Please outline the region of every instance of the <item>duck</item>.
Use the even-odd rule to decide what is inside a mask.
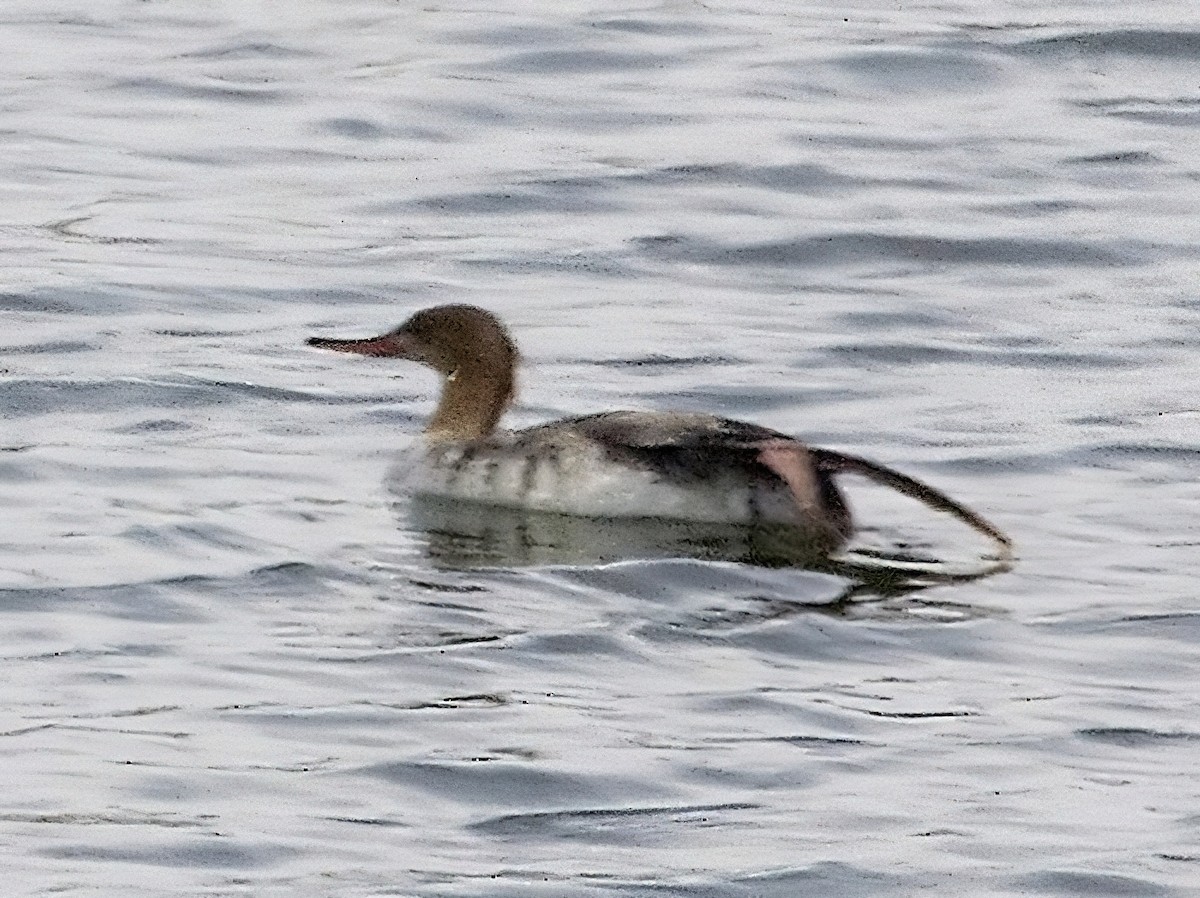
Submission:
[[[410,360],[432,369],[443,377],[440,399],[424,430],[420,456],[408,479],[413,494],[539,512],[604,519],[641,518],[781,529],[807,550],[825,554],[842,548],[855,533],[855,521],[835,475],[857,473],[959,518],[1009,552],[1012,541],[986,519],[927,484],[858,456],[809,446],[795,437],[761,425],[701,412],[616,410],[566,418],[519,430],[500,429],[500,420],[515,398],[519,350],[497,315],[476,305],[448,304],[419,310],[394,330],[368,338],[309,337],[311,347],[371,357]]]

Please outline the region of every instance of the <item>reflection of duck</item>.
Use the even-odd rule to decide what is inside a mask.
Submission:
[[[434,566],[451,569],[526,566],[586,566],[638,559],[687,559],[750,563],[766,567],[793,566],[814,567],[821,558],[789,528],[645,518],[610,518],[567,515],[498,506],[487,508],[485,514],[477,504],[424,495],[412,496],[410,480],[401,474],[388,488],[394,488],[404,528],[410,529]]]
[[[832,475],[841,472],[859,473],[954,515],[997,541],[1007,554],[1009,539],[984,519],[928,486],[861,458],[809,447],[785,434],[758,425],[697,413],[618,411],[565,419],[514,432],[494,429],[514,395],[517,350],[501,322],[488,311],[469,305],[446,305],[420,311],[394,331],[368,339],[309,338],[308,345],[371,356],[403,358],[423,363],[444,375],[441,399],[426,431],[424,465],[412,480],[415,493],[593,518],[662,518],[698,522],[786,528],[804,545],[825,553],[843,545],[853,531],[850,513]]]

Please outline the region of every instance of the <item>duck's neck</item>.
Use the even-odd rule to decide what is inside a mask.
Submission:
[[[474,367],[461,369],[446,377],[437,409],[425,431],[426,439],[445,442],[478,440],[491,433],[513,397],[514,377],[511,371],[502,372],[484,371]]]

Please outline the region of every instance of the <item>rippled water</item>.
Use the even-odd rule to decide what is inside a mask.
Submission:
[[[400,895],[1193,895],[1200,879],[1198,508],[1197,246],[1200,20],[1188,2],[1122,9],[1107,3],[789,4],[401,4],[362,0],[338,4],[8,3],[1,13],[3,311],[0,574],[5,690],[0,712],[5,791],[0,820],[8,883],[21,894]],[[324,355],[302,346],[308,333],[374,334],[421,306],[448,301],[483,303],[509,321],[527,359],[515,425],[607,407],[694,408],[748,419],[898,467],[981,509],[1016,538],[1020,558],[1011,574],[902,593],[861,586],[839,574],[684,557],[591,558],[589,531],[557,555],[518,523],[472,536],[395,497],[388,472],[431,408],[434,377],[399,365]],[[848,481],[867,543],[979,553],[969,536],[907,502]]]

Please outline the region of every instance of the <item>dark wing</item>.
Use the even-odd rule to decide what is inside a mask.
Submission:
[[[667,477],[685,482],[711,479],[738,469],[757,479],[776,476],[758,460],[763,441],[792,439],[782,433],[754,424],[698,413],[616,411],[564,420],[522,431],[515,435],[519,444],[533,448],[544,445],[551,452],[554,446],[582,439],[601,445],[613,461],[661,473]]]

